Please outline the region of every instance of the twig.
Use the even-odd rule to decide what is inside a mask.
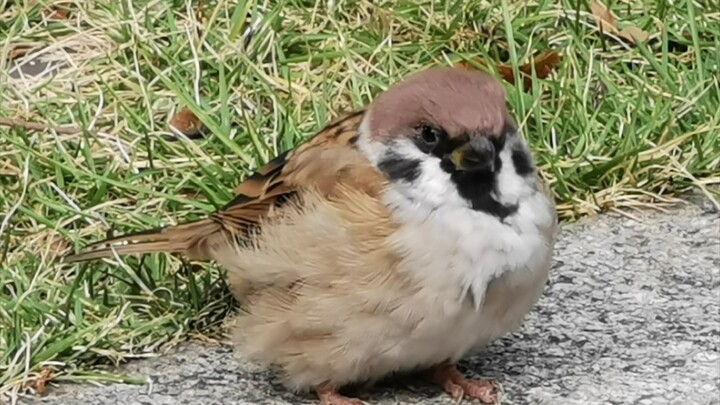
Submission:
[[[12,119],[0,117],[0,127],[19,127],[27,130],[43,132],[46,131],[54,131],[59,134],[71,135],[81,133],[84,131],[78,127],[66,126],[55,127],[48,125],[35,123],[19,119]],[[203,139],[209,130],[204,124],[200,123],[201,127],[196,130],[192,128],[183,136],[190,140],[199,139]],[[162,135],[163,139],[170,142],[178,141],[181,138],[174,134],[172,135]],[[93,131],[89,131],[90,134],[97,134]]]
[[[66,126],[55,127],[43,124],[35,123],[17,119],[4,118],[0,117],[0,126],[13,127],[19,127],[27,130],[36,131],[54,131],[59,134],[66,134],[68,135],[80,133],[83,131],[81,128]]]

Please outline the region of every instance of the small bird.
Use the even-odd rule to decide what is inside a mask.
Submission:
[[[413,373],[440,386],[458,401],[465,396],[493,404],[498,398],[493,381],[465,378],[456,367],[457,362],[518,327],[540,297],[549,273],[557,226],[555,206],[539,176],[530,149],[506,109],[506,94],[499,82],[484,72],[446,67],[434,67],[414,74],[389,88],[368,105],[331,122],[307,142],[262,166],[235,189],[237,196],[224,207],[200,220],[109,239],[88,246],[84,252],[64,256],[67,263],[130,254],[161,252],[181,254],[192,260],[214,261],[227,270],[230,287],[242,306],[231,327],[231,337],[239,357],[277,371],[288,388],[298,392],[314,392],[322,405],[356,405],[364,402],[342,395],[339,390],[351,384],[370,383],[396,373]]]

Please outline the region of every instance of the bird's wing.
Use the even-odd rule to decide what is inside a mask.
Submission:
[[[121,255],[150,253],[155,252],[182,253],[194,259],[210,260],[207,244],[209,237],[221,233],[227,235],[230,240],[240,241],[252,237],[254,229],[260,226],[261,222],[288,201],[293,201],[302,191],[311,189],[323,196],[331,196],[341,184],[363,190],[377,190],[376,177],[365,179],[362,175],[371,165],[355,145],[359,134],[358,129],[366,110],[360,109],[341,117],[330,123],[308,141],[297,148],[281,154],[260,168],[235,189],[236,197],[222,208],[201,220],[129,234],[104,240],[87,246],[81,253],[65,255],[60,261],[67,263],[90,260],[113,256],[114,252]]]

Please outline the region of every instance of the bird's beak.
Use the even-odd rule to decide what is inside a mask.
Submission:
[[[454,150],[450,155],[450,159],[457,170],[462,171],[485,171],[494,172],[495,168],[495,148],[491,141],[485,135],[471,139],[470,141]]]

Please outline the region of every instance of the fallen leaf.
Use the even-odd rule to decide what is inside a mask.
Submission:
[[[519,70],[530,77],[532,74],[533,66],[536,73],[537,77],[543,79],[547,78],[552,72],[561,60],[561,56],[557,52],[551,51],[546,51],[536,58],[535,58],[533,63],[528,63],[520,66]]]
[[[201,137],[207,132],[207,129],[201,121],[188,107],[184,108],[171,119],[170,124],[172,126],[189,138],[193,139]]]
[[[45,394],[47,383],[53,379],[54,373],[52,369],[48,368],[44,368],[41,372],[41,374],[37,381],[36,389],[39,396],[43,396]]]
[[[69,11],[65,9],[57,9],[50,17],[51,19],[58,20],[67,20],[69,17]]]
[[[48,19],[57,21],[68,20],[70,12],[67,8],[60,8],[56,6],[52,6],[47,8],[42,11],[43,16]]]
[[[8,60],[12,61],[13,60],[23,57],[33,49],[31,46],[19,45],[12,49],[8,54]]]
[[[617,18],[613,13],[597,0],[593,0],[590,6],[591,12],[596,21],[600,31],[607,34],[611,34],[624,39],[629,42],[634,44],[646,41],[650,36],[650,34],[643,30],[635,26],[629,25],[622,29],[618,29]]]
[[[650,37],[649,33],[637,27],[633,26],[629,26],[620,31],[619,35],[624,38],[634,43],[647,41],[646,40]]]
[[[604,6],[604,5],[597,1],[593,1],[590,6],[591,11],[597,22],[600,29],[604,32],[617,32],[617,22],[616,18],[613,13]]]
[[[536,77],[540,79],[544,79],[548,77],[560,62],[561,58],[559,53],[552,51],[547,51],[534,58],[534,61],[521,65],[518,69],[523,79],[523,86],[524,90],[529,91],[532,87],[532,71],[534,67],[536,73]],[[511,84],[515,85],[515,79],[512,67],[498,64],[494,66],[500,76],[506,81]],[[468,63],[463,61],[456,64],[455,66],[460,68],[467,69],[474,68]],[[477,58],[473,60],[479,64],[487,67],[488,63],[481,59]]]
[[[47,367],[42,369],[39,373],[30,378],[24,385],[25,389],[31,388],[35,390],[35,391],[38,396],[42,396],[45,394],[47,383],[51,381],[55,376],[55,372],[53,368]]]

